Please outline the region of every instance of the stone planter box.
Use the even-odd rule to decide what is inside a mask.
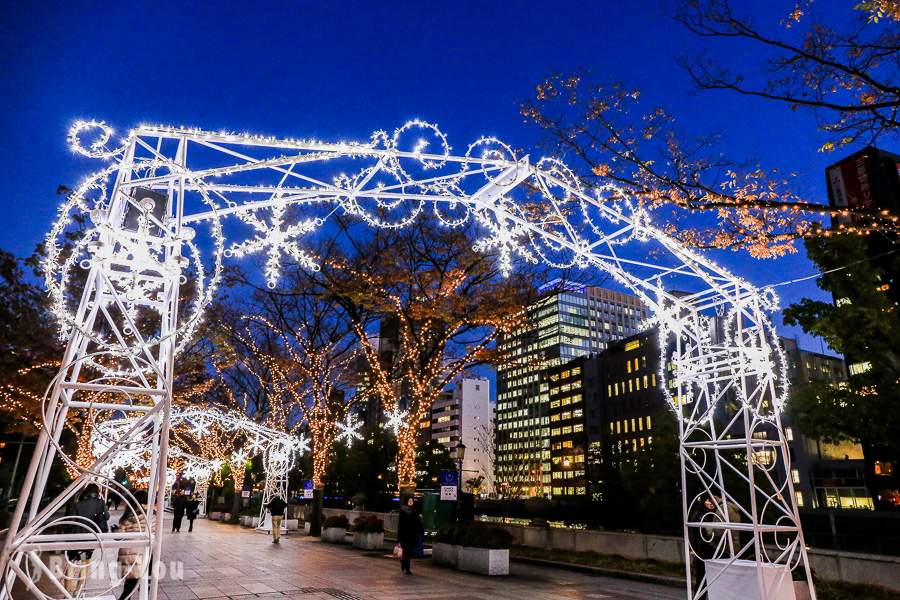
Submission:
[[[375,550],[383,548],[384,538],[384,532],[373,533],[353,532],[352,545],[356,548],[368,550]]]
[[[343,528],[335,528],[323,528],[321,534],[321,538],[323,542],[334,543],[345,543],[347,530]]]
[[[231,517],[231,513],[221,513],[221,519],[223,522],[227,522],[230,521]]]
[[[811,596],[807,582],[803,581],[794,581],[793,584],[795,596],[796,600],[810,600]]]
[[[497,575],[509,575],[509,549],[487,549],[462,546],[459,548],[458,561],[458,568],[459,570],[494,576]]]
[[[299,523],[298,519],[284,519],[282,522],[282,526],[289,531],[297,530],[299,527]]]
[[[307,535],[309,535],[311,530],[311,522],[307,521],[306,521],[304,525],[304,530]]]
[[[459,552],[461,546],[443,543],[434,543],[432,546],[432,560],[434,565],[443,567],[458,568]]]
[[[221,520],[222,516],[222,513],[218,511],[214,511],[210,513],[209,514],[209,519],[214,520]]]
[[[255,528],[259,522],[259,517],[249,516],[241,516],[241,525],[245,527]]]

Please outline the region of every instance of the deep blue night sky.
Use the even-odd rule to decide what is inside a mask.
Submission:
[[[98,165],[69,151],[64,137],[76,119],[102,119],[122,133],[143,122],[333,141],[367,139],[375,129],[391,130],[416,117],[439,125],[457,151],[483,135],[493,135],[517,147],[534,148],[541,133],[519,117],[516,101],[530,97],[543,75],[583,67],[601,70],[641,89],[650,101],[673,108],[699,131],[718,130],[724,134],[722,151],[733,156],[759,156],[764,165],[801,173],[797,182],[812,201],[825,202],[824,168],[841,156],[820,154],[812,118],[780,106],[718,93],[691,95],[689,78],[675,65],[675,56],[703,44],[664,15],[658,0],[617,3],[591,1],[443,2],[179,2],[8,2],[2,17],[0,123],[3,134],[0,156],[4,217],[0,222],[0,249],[28,256],[50,227],[60,200],[55,194],[58,185],[73,186]],[[814,273],[801,252],[783,261],[756,261],[732,252],[717,252],[714,258],[756,284],[770,284]],[[745,2],[775,26],[794,2]],[[804,296],[824,297],[811,282],[779,288],[783,306]],[[810,350],[821,351],[819,342],[806,338],[803,343]],[[730,53],[736,61],[752,59],[737,48]],[[797,336],[800,330],[779,328],[781,334]]]

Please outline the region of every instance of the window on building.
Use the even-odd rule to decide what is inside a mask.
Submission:
[[[793,441],[793,432],[791,427],[787,427],[785,430],[785,436],[788,441]]]
[[[796,491],[795,494],[796,505],[799,507],[803,507],[804,505],[803,495],[801,491]]]
[[[893,463],[889,461],[874,461],[875,475],[893,475]]]
[[[800,479],[799,472],[796,468],[791,470],[791,475],[793,483],[797,484],[800,483]]]
[[[866,361],[866,362],[850,364],[849,371],[850,375],[857,375],[869,371],[872,367],[870,362]]]

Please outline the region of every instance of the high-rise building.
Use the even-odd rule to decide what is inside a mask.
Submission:
[[[900,213],[900,156],[870,146],[839,161],[826,169],[829,205],[839,209],[846,208],[876,212],[887,211],[894,215]],[[898,241],[896,235],[883,233],[865,236],[868,257],[874,266],[884,271],[883,290],[893,302],[900,302],[900,275],[891,266]],[[866,224],[866,217],[839,213],[833,219],[833,224],[848,227]]]
[[[829,203],[834,208],[862,209],[874,213],[887,213],[892,216],[900,213],[900,155],[868,147],[826,168]],[[865,453],[863,474],[876,509],[900,510],[900,469],[894,469],[894,465],[900,465],[900,453],[894,447],[865,443],[863,447]],[[896,267],[896,251],[900,243],[897,234],[880,231],[864,237],[867,258],[870,264],[881,271],[877,288],[894,306],[889,309],[895,311],[900,303],[900,272]],[[850,382],[872,368],[871,361],[848,352],[845,356]],[[872,223],[865,215],[839,213],[833,219],[833,223],[847,228],[862,227]],[[852,299],[835,297],[834,302],[840,305]]]
[[[795,499],[799,508],[853,508],[872,509],[874,505],[871,494],[866,485],[863,449],[860,445],[847,442],[833,444],[807,438],[785,414],[782,421],[791,458],[791,476],[795,492]],[[824,380],[836,385],[847,380],[847,373],[844,361],[839,358],[800,349],[796,339],[780,338],[787,364],[787,372],[791,393],[801,391],[812,382]]]
[[[661,412],[669,409],[660,380],[660,349],[657,329],[652,329],[617,342],[599,356],[600,392],[604,400],[601,412],[601,430],[606,439],[602,443],[603,455],[611,460],[623,460],[629,453],[637,451],[653,443],[653,419]]]
[[[473,378],[459,377],[455,383],[455,387],[442,393],[429,409],[427,416],[420,425],[419,440],[436,440],[450,449],[452,458],[457,459],[456,448],[461,442],[466,447],[462,465],[462,477],[464,481],[481,476],[485,477],[483,493],[493,493],[494,457],[493,437],[494,429],[494,406],[490,398],[490,380],[483,378]]]
[[[601,352],[612,342],[637,333],[647,316],[647,309],[637,296],[591,286],[562,286],[554,281],[552,288],[528,309],[529,326],[513,333],[502,335],[498,342],[500,349],[512,360],[498,369],[497,384],[497,448],[496,475],[499,491],[517,495],[533,495],[550,493],[551,471],[550,381],[548,369],[561,365],[575,358]]]

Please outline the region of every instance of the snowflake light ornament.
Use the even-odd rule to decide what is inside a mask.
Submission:
[[[362,423],[356,419],[354,415],[348,414],[344,423],[334,423],[339,432],[335,437],[335,441],[339,442],[346,441],[349,446],[353,439],[363,440],[363,436],[359,432]]]
[[[389,419],[385,426],[388,429],[392,429],[396,435],[399,435],[400,430],[405,426],[408,415],[408,411],[400,410],[396,407],[394,411],[384,410]]]

